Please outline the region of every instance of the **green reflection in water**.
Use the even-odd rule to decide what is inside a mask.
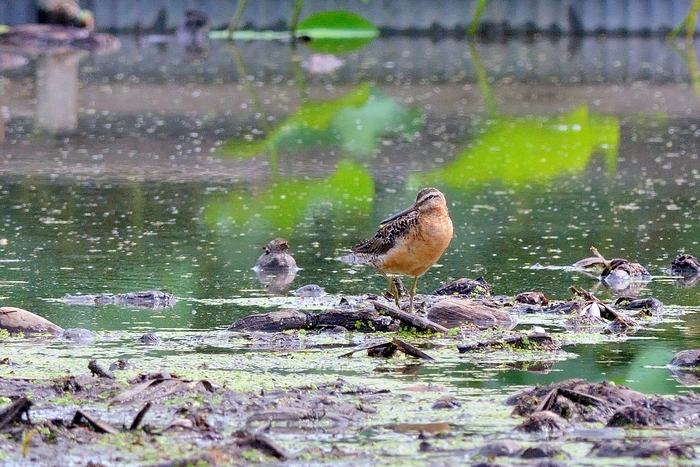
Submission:
[[[263,192],[242,194],[235,192],[223,199],[216,200],[209,203],[205,212],[206,221],[210,225],[236,225],[242,229],[253,221],[259,229],[271,228],[289,229],[299,225],[306,216],[315,208],[340,210],[351,209],[355,212],[366,212],[370,210],[374,193],[374,184],[371,176],[365,169],[354,163],[345,161],[340,163],[336,171],[329,178],[316,180],[300,179],[279,179]]]
[[[335,100],[319,102],[305,102],[283,122],[272,130],[261,140],[242,139],[238,137],[227,141],[220,149],[221,154],[237,157],[250,157],[269,151],[273,153],[278,148],[283,148],[289,152],[302,152],[318,146],[329,147],[338,146],[352,156],[369,156],[379,147],[381,135],[394,135],[401,139],[411,139],[422,124],[421,112],[418,108],[406,109],[396,103],[382,91],[365,84],[361,84],[348,94]]]
[[[590,115],[587,107],[583,106],[567,114],[554,117],[529,116],[525,117],[499,116],[486,120],[480,136],[460,153],[453,162],[433,172],[412,175],[410,184],[412,188],[439,183],[452,187],[467,187],[493,180],[498,180],[513,187],[523,183],[544,183],[561,174],[582,172],[596,152],[603,152],[606,162],[606,170],[610,173],[615,171],[619,140],[619,118],[611,116]]]

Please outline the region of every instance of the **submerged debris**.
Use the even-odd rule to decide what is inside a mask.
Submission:
[[[595,275],[599,275],[600,280],[607,285],[615,290],[624,290],[630,286],[630,281],[647,281],[651,279],[651,275],[641,264],[631,262],[623,258],[615,258],[611,260],[605,259],[594,246],[590,248],[595,256],[583,259],[574,264],[574,267]]]
[[[454,281],[451,283],[441,287],[431,293],[433,295],[453,295],[470,298],[485,297],[492,295],[493,291],[493,287],[482,277],[475,279],[462,278]]]
[[[502,337],[495,337],[474,344],[458,345],[457,347],[460,353],[476,351],[493,348],[509,348],[529,350],[538,349],[550,351],[562,349],[548,334],[522,334],[510,335]]]
[[[638,325],[633,318],[618,311],[608,304],[599,299],[594,295],[584,290],[572,286],[568,289],[574,294],[574,298],[566,302],[552,306],[547,310],[557,312],[570,314],[568,321],[570,325],[577,329],[583,326],[600,324],[615,332],[623,332]]]
[[[167,308],[171,308],[176,304],[177,300],[173,294],[166,293],[157,291],[149,291],[135,292],[123,294],[107,294],[85,295],[73,295],[67,294],[63,299],[65,304],[70,305],[111,305],[153,309]]]
[[[570,423],[583,422],[595,422],[618,427],[655,427],[672,426],[677,428],[700,426],[700,421],[696,415],[700,409],[700,396],[691,393],[685,396],[666,397],[656,395],[648,396],[623,386],[617,386],[609,382],[593,383],[578,379],[573,379],[524,391],[510,397],[507,402],[515,406],[513,416],[529,416],[539,412],[550,411],[564,418]]]
[[[597,443],[592,449],[590,454],[596,457],[611,458],[630,457],[637,458],[670,459],[668,458],[695,459],[695,451],[693,445],[684,443],[678,444],[672,444],[666,441],[634,440],[607,440]]]
[[[515,295],[515,302],[524,304],[533,305],[548,305],[549,301],[543,292],[525,292]]]
[[[435,360],[434,358],[412,345],[398,338],[394,338],[389,342],[385,342],[357,349],[342,355],[339,357],[351,357],[355,352],[367,351],[368,356],[389,358],[393,356],[397,350],[402,352],[406,355],[431,361]]]

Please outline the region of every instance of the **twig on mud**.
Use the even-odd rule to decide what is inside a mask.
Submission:
[[[152,405],[150,401],[144,405],[144,406],[138,413],[134,419],[129,429],[131,431],[133,431],[137,429],[141,423],[144,417]]]
[[[95,376],[111,379],[115,379],[115,376],[110,372],[97,363],[96,359],[91,359],[88,364],[88,369],[91,371],[92,375],[97,375]]]
[[[26,397],[22,397],[0,410],[0,431],[7,425],[16,421],[20,421],[22,414],[26,414],[26,417],[29,422],[29,409],[33,403]]]
[[[118,430],[111,425],[105,422],[103,422],[80,410],[77,410],[71,422],[75,425],[79,424],[83,419],[97,432],[112,434],[118,434],[120,430]]]
[[[397,319],[406,324],[413,326],[419,330],[424,331],[429,330],[437,332],[446,333],[450,331],[448,329],[427,319],[414,314],[408,313],[381,303],[375,300],[368,300],[379,311],[384,313],[393,318]]]
[[[257,434],[249,434],[244,432],[235,433],[238,438],[235,443],[240,447],[247,447],[261,451],[278,459],[287,459],[288,457],[287,453],[279,446],[270,439],[263,435]]]
[[[383,357],[388,358],[394,355],[397,350],[399,350],[407,355],[414,357],[433,361],[435,359],[411,344],[397,338],[393,338],[393,340],[389,342],[384,342],[361,348],[355,349],[347,353],[340,355],[340,357],[351,357],[354,353],[362,351],[367,351],[369,356],[378,357]]]

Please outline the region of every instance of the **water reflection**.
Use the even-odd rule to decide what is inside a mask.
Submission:
[[[68,51],[63,53],[43,55],[37,60],[36,81],[37,86],[36,127],[54,133],[72,131],[76,129],[78,124],[78,68],[80,60],[88,53],[81,51]]]

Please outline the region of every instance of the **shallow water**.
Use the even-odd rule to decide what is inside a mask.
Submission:
[[[665,367],[675,351],[697,347],[699,285],[681,285],[664,271],[678,253],[700,254],[699,160],[700,102],[681,50],[658,40],[598,40],[470,45],[458,40],[384,39],[346,57],[338,71],[316,75],[303,65],[312,52],[282,43],[213,43],[208,56],[190,57],[173,44],[140,44],[125,36],[122,50],[112,55],[39,58],[22,68],[5,71],[0,79],[6,139],[0,145],[0,283],[3,305],[28,309],[65,327],[82,327],[97,331],[164,331],[222,329],[241,316],[270,308],[269,294],[251,269],[266,243],[277,236],[287,238],[300,269],[289,290],[314,282],[331,294],[354,295],[384,290],[383,278],[367,267],[337,261],[353,244],[373,234],[380,220],[412,203],[418,189],[432,184],[447,195],[456,235],[442,260],[419,281],[419,292],[426,293],[456,278],[482,276],[502,295],[540,289],[551,299],[567,299],[571,285],[591,290],[604,299],[615,295],[593,279],[567,267],[597,248],[607,257],[624,257],[644,264],[655,278],[635,293],[656,297],[666,305],[665,320],[632,335],[564,349],[579,357],[558,361],[547,374],[500,368],[493,372],[474,362],[438,365],[419,370],[414,377],[453,385],[503,388],[582,376],[594,380],[610,379],[644,391],[666,393],[684,390]],[[172,292],[180,300],[173,309],[148,310],[111,306],[67,306],[62,299],[66,294],[123,293],[150,289]],[[51,73],[77,78],[52,89]],[[520,326],[546,325],[546,318],[522,317]],[[75,100],[61,90],[63,85],[77,89]],[[631,59],[639,49],[646,51],[639,62]]]

